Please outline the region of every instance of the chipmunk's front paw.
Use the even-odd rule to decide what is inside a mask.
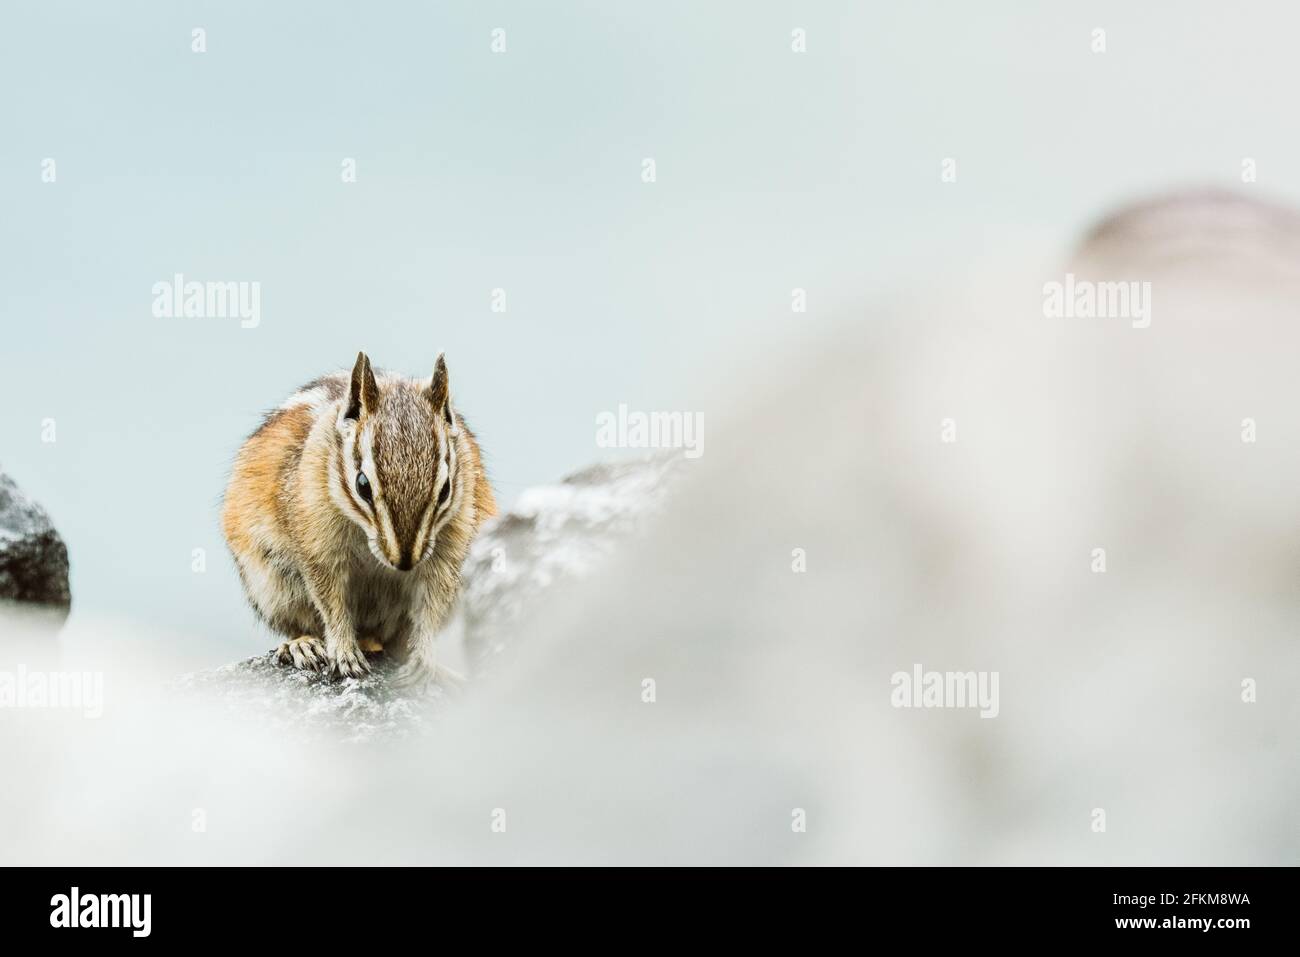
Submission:
[[[370,673],[370,666],[359,647],[354,646],[349,648],[338,650],[329,662],[329,675],[333,678],[362,678]]]
[[[325,668],[327,661],[324,643],[321,639],[310,636],[303,636],[298,638],[283,641],[276,651],[276,661],[283,665],[291,665],[300,670],[319,672]]]

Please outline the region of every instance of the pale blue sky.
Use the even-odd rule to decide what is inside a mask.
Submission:
[[[0,310],[3,363],[0,462],[52,512],[71,549],[75,613],[105,613],[193,631],[196,659],[216,663],[270,644],[253,626],[219,535],[216,510],[230,458],[263,409],[320,372],[349,364],[361,347],[379,364],[425,376],[445,348],[459,405],[481,435],[502,500],[607,454],[594,445],[595,414],[619,406],[704,411],[706,424],[724,417],[721,381],[746,361],[778,361],[787,343],[814,339],[836,320],[833,304],[865,297],[907,275],[940,282],[947,264],[1014,234],[1062,245],[1094,216],[1130,197],[1191,183],[1238,184],[1242,156],[1257,158],[1261,191],[1284,198],[1300,193],[1300,140],[1292,120],[1294,14],[1279,4],[1111,4],[762,2],[550,3],[167,3],[9,5],[0,16]],[[153,319],[151,286],[178,271],[193,279],[261,282],[262,325],[246,331],[234,320]],[[790,315],[793,286],[809,289],[809,314]],[[940,184],[939,162],[955,156],[959,182]],[[342,158],[358,160],[358,183],[340,183]],[[641,183],[641,158],[655,157],[659,182]],[[492,288],[507,289],[508,313],[489,311]],[[208,573],[191,574],[194,547],[208,549]],[[807,29],[808,53],[791,53],[790,31]],[[1107,29],[1107,53],[1090,52],[1092,28]],[[190,52],[193,27],[207,29],[207,53]],[[494,27],[506,29],[507,54],[489,52]],[[57,161],[57,183],[40,182],[43,158]],[[57,420],[57,443],[40,442],[44,418]]]

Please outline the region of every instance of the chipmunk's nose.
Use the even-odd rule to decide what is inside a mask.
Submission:
[[[403,572],[411,570],[414,566],[414,561],[410,554],[404,553],[396,567],[398,570]]]

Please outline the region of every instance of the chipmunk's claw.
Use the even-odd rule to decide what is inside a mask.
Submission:
[[[360,648],[355,647],[338,651],[329,664],[329,676],[334,679],[345,678],[362,678],[370,673],[371,667]]]
[[[292,666],[300,670],[319,672],[325,669],[327,659],[324,642],[310,635],[283,641],[276,651],[276,660],[280,665]]]

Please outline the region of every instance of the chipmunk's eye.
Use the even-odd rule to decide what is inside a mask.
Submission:
[[[450,494],[450,479],[449,476],[440,492],[437,503],[440,506],[444,505]]]
[[[358,493],[365,502],[373,504],[373,498],[372,489],[368,479],[363,472],[358,472],[356,480],[356,486]]]

